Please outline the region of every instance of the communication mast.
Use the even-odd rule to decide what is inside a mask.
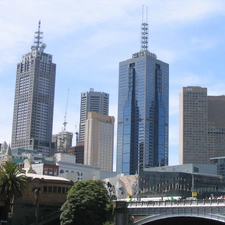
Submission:
[[[148,49],[148,9],[146,6],[146,18],[144,22],[144,6],[142,6],[142,17],[141,32],[141,51],[147,51]]]
[[[67,109],[69,94],[69,88],[68,91],[67,96],[66,105],[65,112],[63,126],[64,126],[63,131],[66,131],[66,126],[67,124],[66,119],[67,113]]]
[[[41,47],[42,41],[40,40],[44,38],[42,36],[43,32],[41,32],[41,21],[39,21],[38,30],[39,31],[35,32],[35,36],[34,45],[35,43],[37,47]]]

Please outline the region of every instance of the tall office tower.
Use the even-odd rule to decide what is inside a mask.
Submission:
[[[208,157],[207,162],[210,162],[210,158],[217,157],[224,157],[225,155],[225,96],[223,95],[221,96],[209,96],[207,97],[208,105]]]
[[[180,164],[193,163],[202,163],[206,162],[208,157],[206,153],[207,145],[207,88],[195,87],[182,87],[180,94],[180,151],[179,160]]]
[[[81,93],[81,100],[80,117],[79,136],[79,140],[80,142],[85,140],[85,122],[87,118],[88,114],[88,112],[97,112],[101,114],[108,115],[109,107],[109,94],[102,92],[95,92],[93,88],[91,88],[89,92],[87,92]]]
[[[56,66],[52,61],[52,55],[43,52],[46,47],[46,44],[42,43],[42,33],[40,29],[40,21],[38,30],[35,34],[34,44],[31,48],[31,52],[23,55],[22,62],[17,64],[17,69],[15,93],[12,135],[12,148],[19,147],[36,150],[41,153],[47,156],[50,155],[51,149],[52,132],[54,99]]]
[[[156,55],[148,51],[148,24],[143,22],[141,26],[141,32],[142,36],[141,41],[141,50],[137,53],[133,54],[131,59],[119,63],[119,82],[118,105],[117,159],[117,172],[131,175],[137,173],[145,167],[152,167],[168,165],[168,113],[169,91],[169,65],[157,59]]]
[[[84,154],[84,164],[86,164],[92,166],[100,167],[102,169],[100,170],[109,171],[113,171],[113,158],[114,136],[114,125],[115,119],[113,116],[109,116],[101,114],[94,112],[89,112],[88,115],[88,119],[86,120],[85,131]]]
[[[225,96],[207,96],[207,88],[205,88],[194,86],[190,86],[186,87],[183,87],[180,92],[180,147],[179,162],[180,164],[193,163],[210,163],[210,158],[215,157],[221,157],[225,155],[225,118],[224,114],[225,110]]]

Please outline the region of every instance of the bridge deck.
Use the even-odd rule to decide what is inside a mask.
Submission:
[[[175,207],[179,206],[184,207],[188,207],[193,206],[198,207],[207,206],[211,207],[215,206],[216,207],[221,206],[225,206],[225,200],[223,199],[214,199],[212,200],[182,200],[168,201],[170,200],[162,201],[137,201],[127,202],[127,208],[132,208],[151,207],[170,207]]]

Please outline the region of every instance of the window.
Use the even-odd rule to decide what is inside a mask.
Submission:
[[[57,191],[57,187],[54,186],[53,188],[53,192],[56,193]]]
[[[47,192],[47,186],[44,186],[44,192]]]

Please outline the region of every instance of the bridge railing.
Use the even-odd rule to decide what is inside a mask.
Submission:
[[[135,201],[127,202],[127,207],[159,207],[157,206],[165,207],[169,207],[177,205],[182,206],[200,205],[210,205],[225,205],[225,200],[223,199],[215,199],[207,200],[203,199],[193,200],[187,200],[183,199],[185,200],[175,200],[157,201]]]

